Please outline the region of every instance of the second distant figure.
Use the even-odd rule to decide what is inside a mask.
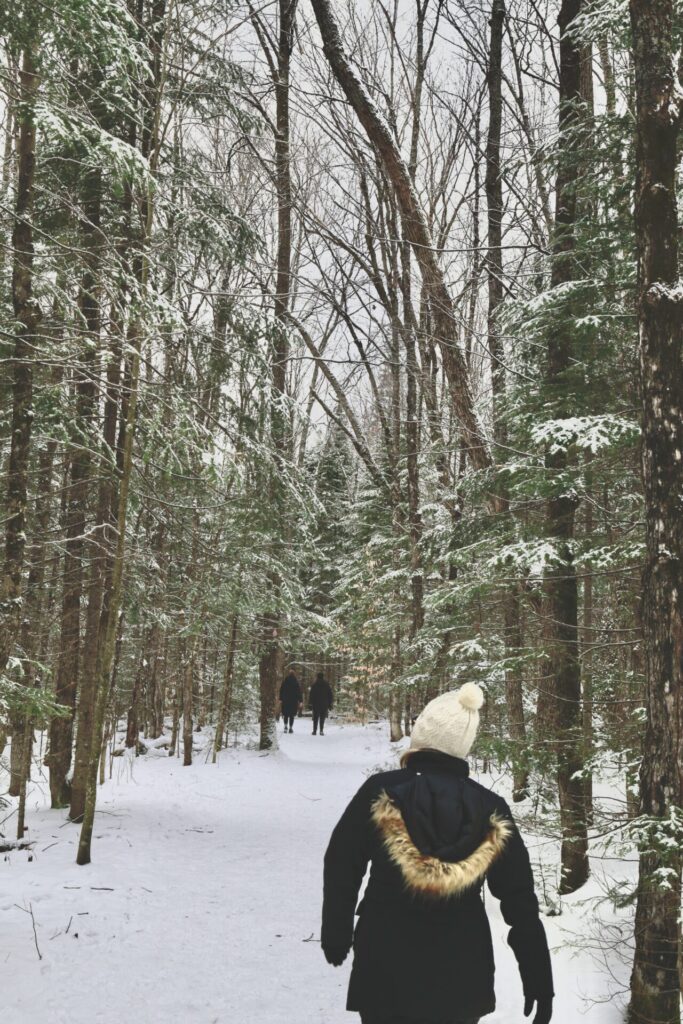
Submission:
[[[292,733],[294,719],[303,701],[303,696],[300,684],[294,672],[290,670],[288,674],[283,681],[281,686],[279,695],[282,708],[282,712],[284,723],[284,732]]]
[[[323,673],[319,672],[316,677],[316,679],[310,690],[309,697],[309,705],[312,711],[313,721],[313,735],[317,734],[318,726],[320,727],[320,735],[324,735],[324,724],[328,714],[333,706],[333,696],[331,688],[328,682],[324,678]]]

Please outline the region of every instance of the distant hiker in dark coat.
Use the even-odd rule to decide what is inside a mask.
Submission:
[[[284,722],[284,732],[293,733],[293,722],[303,700],[303,696],[300,684],[294,672],[290,671],[283,681],[279,694]]]
[[[313,722],[313,735],[317,734],[318,724],[320,727],[320,735],[324,735],[324,724],[327,716],[333,705],[333,695],[329,684],[324,678],[323,673],[319,672],[316,677],[316,679],[310,690],[309,697],[309,706],[312,710]]]
[[[478,686],[469,683],[430,702],[418,718],[401,769],[370,776],[352,800],[335,829],[325,856],[321,946],[328,962],[339,966],[353,947],[354,957],[346,1009],[360,1013],[363,1024],[473,1024],[495,1009],[493,952],[490,929],[481,893],[484,880],[500,903],[503,917],[510,928],[508,939],[518,961],[527,1017],[536,1005],[534,1024],[548,1024],[552,1015],[553,985],[549,952],[538,906],[527,850],[504,800],[468,777],[467,755],[476,736],[483,693]],[[354,916],[358,894],[369,861],[372,868],[354,933]]]

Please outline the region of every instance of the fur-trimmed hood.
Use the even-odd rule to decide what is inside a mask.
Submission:
[[[406,888],[417,894],[439,898],[449,898],[461,893],[481,882],[495,860],[501,855],[512,832],[511,823],[495,814],[490,816],[481,842],[466,856],[459,860],[447,860],[422,852],[414,843],[400,810],[386,791],[382,791],[372,805],[372,819],[382,837],[385,848],[390,858],[399,868],[403,876]]]

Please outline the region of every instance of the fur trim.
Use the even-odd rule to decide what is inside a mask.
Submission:
[[[462,861],[450,862],[422,854],[413,843],[400,811],[392,802],[384,790],[372,804],[372,819],[382,835],[385,847],[390,858],[401,870],[407,888],[421,895],[442,898],[452,897],[470,888],[481,881],[494,862],[503,852],[506,842],[512,834],[512,827],[509,821],[493,814],[490,819],[490,831],[476,850]]]

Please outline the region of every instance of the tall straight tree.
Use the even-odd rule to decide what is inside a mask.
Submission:
[[[489,124],[486,147],[486,169],[485,184],[487,204],[488,238],[485,263],[488,279],[487,333],[491,368],[493,408],[494,461],[499,464],[506,462],[508,447],[508,436],[505,418],[506,372],[504,351],[499,322],[499,311],[504,298],[502,232],[503,206],[501,144],[503,104],[502,85],[502,45],[506,13],[505,0],[493,0],[490,25],[491,30],[487,74],[489,109]],[[526,740],[521,669],[521,616],[519,588],[511,583],[503,594],[504,636],[506,659],[505,679],[509,730],[516,749],[513,764],[513,799],[519,801],[527,795],[528,772],[524,765],[524,751]],[[502,475],[495,485],[499,515],[510,515],[509,489]]]
[[[41,313],[34,298],[34,245],[32,219],[34,200],[36,134],[35,113],[39,79],[33,47],[27,44],[23,54],[19,78],[18,130],[16,150],[17,182],[14,225],[12,235],[12,298],[15,321],[10,383],[12,400],[10,449],[7,477],[6,503],[5,554],[0,585],[0,678],[4,674],[21,630],[24,600],[22,584],[25,560],[29,472],[33,416],[33,367]],[[12,716],[12,770],[9,789],[10,795],[25,798],[25,786],[22,782],[30,765],[30,720],[17,707]],[[19,815],[19,827],[23,834],[23,814]]]
[[[581,727],[581,690],[578,625],[578,584],[572,549],[575,526],[576,498],[566,474],[571,458],[561,445],[549,447],[545,460],[550,490],[546,513],[547,534],[555,542],[556,558],[546,573],[548,672],[547,686],[551,689],[562,837],[560,893],[571,893],[583,885],[589,874],[585,789],[578,773],[583,766]],[[563,0],[559,16],[560,36],[560,80],[558,166],[556,184],[556,209],[552,259],[551,284],[558,292],[577,278],[576,240],[577,204],[575,147],[577,130],[581,122],[582,45],[577,38],[575,22],[583,7],[583,0]],[[545,382],[554,416],[561,419],[573,415],[568,377],[573,367],[573,331],[571,303],[561,303],[557,320],[548,336]]]
[[[33,293],[34,244],[32,218],[34,195],[36,137],[35,112],[39,81],[33,45],[27,44],[23,54],[20,76],[20,91],[17,115],[19,129],[17,137],[17,188],[14,225],[12,237],[12,299],[16,326],[11,368],[12,403],[10,453],[7,477],[5,545],[5,554],[0,587],[0,675],[5,671],[21,627],[22,593],[22,576],[25,554],[28,475],[33,415],[33,365],[40,315]]]
[[[677,144],[682,115],[680,86],[677,81],[674,46],[675,0],[630,0],[636,94],[636,164],[635,219],[638,246],[639,334],[643,482],[645,493],[647,552],[644,579],[643,621],[647,695],[647,722],[640,781],[642,813],[654,821],[641,850],[635,930],[635,953],[631,985],[631,1017],[634,1024],[678,1024],[680,1017],[681,808],[683,804],[683,522],[681,511],[683,476],[683,290],[678,261],[679,225],[676,194]]]
[[[293,43],[297,0],[279,0],[279,23],[275,55],[269,52],[269,44],[259,23],[255,22],[270,65],[275,87],[276,111],[275,140],[275,180],[278,212],[277,221],[277,254],[274,310],[277,323],[274,333],[272,359],[271,433],[274,461],[270,476],[271,497],[275,512],[273,555],[278,557],[286,540],[287,531],[283,490],[289,447],[286,406],[288,353],[287,316],[290,304],[292,245],[292,194],[290,156],[290,115],[289,111],[290,67]],[[261,649],[259,668],[261,709],[260,718],[260,749],[269,749],[277,743],[273,724],[278,682],[282,666],[282,615],[279,607],[281,583],[277,569],[270,572],[269,587],[273,606],[263,617]]]
[[[141,354],[144,326],[144,305],[149,285],[150,272],[148,246],[153,227],[155,210],[152,180],[158,169],[160,142],[160,110],[165,72],[165,43],[167,39],[167,0],[152,0],[147,11],[139,10],[140,20],[146,13],[154,29],[148,35],[149,74],[146,78],[140,129],[131,128],[131,134],[149,168],[149,175],[137,192],[127,179],[124,187],[133,189],[135,201],[129,207],[138,209],[139,225],[131,265],[138,293],[138,305],[133,310],[127,330],[127,352],[123,391],[120,404],[120,424],[115,465],[108,467],[114,481],[105,493],[111,511],[108,531],[103,532],[102,543],[105,553],[101,567],[103,575],[100,611],[100,634],[96,648],[95,684],[92,690],[92,705],[90,758],[84,776],[84,797],[76,862],[82,866],[90,863],[97,794],[97,772],[101,753],[107,701],[117,642],[122,596],[130,486],[132,477],[134,442],[138,411]],[[109,403],[110,416],[114,412]]]

